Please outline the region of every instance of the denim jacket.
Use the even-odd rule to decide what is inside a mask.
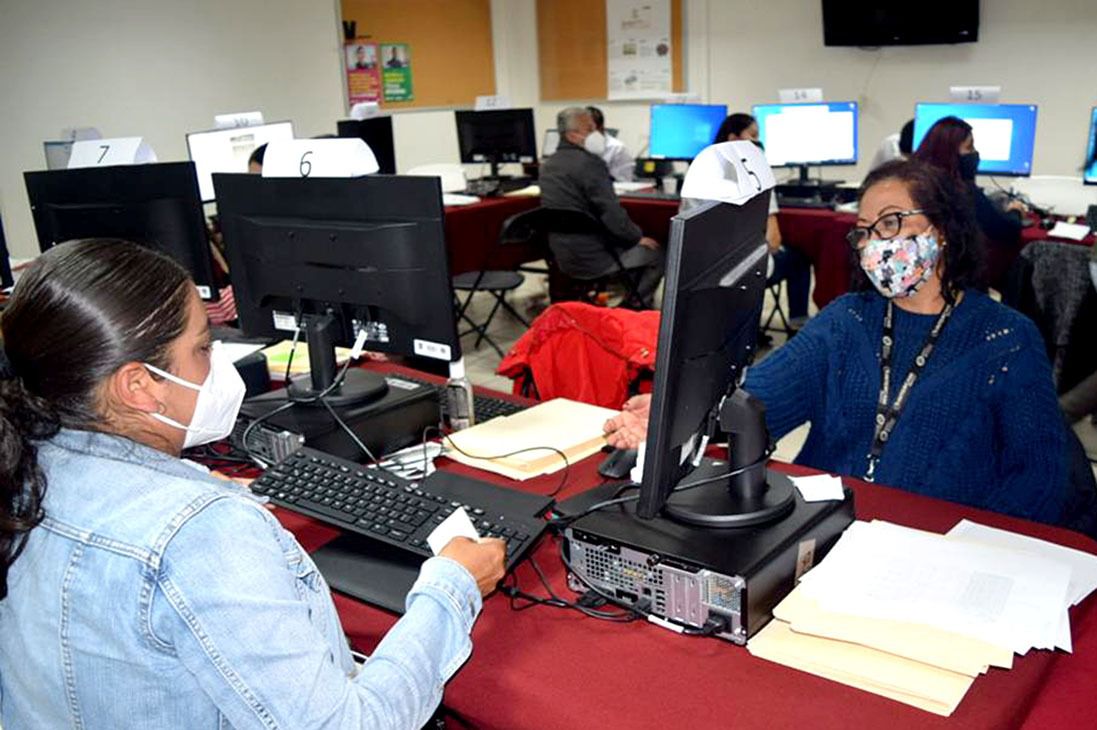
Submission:
[[[44,522],[30,533],[25,550],[10,569],[8,597],[0,602],[0,724],[5,729],[200,728],[421,728],[440,701],[443,685],[472,652],[469,632],[482,604],[474,579],[460,564],[440,557],[427,560],[407,600],[407,611],[357,673],[327,586],[311,559],[269,512],[242,488],[203,474],[175,458],[117,436],[66,430],[40,446],[39,459],[47,478]]]

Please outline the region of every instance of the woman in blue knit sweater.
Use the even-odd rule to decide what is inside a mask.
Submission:
[[[793,339],[748,371],[744,387],[764,402],[771,436],[778,439],[807,421],[812,427],[796,463],[999,512],[1050,523],[1060,522],[1067,500],[1066,435],[1042,341],[1032,321],[974,289],[977,236],[970,199],[944,173],[918,161],[894,161],[873,172],[862,186],[858,223],[848,238],[859,254],[861,273],[873,286],[833,301]],[[613,446],[634,446],[645,437],[649,396],[640,396],[627,403],[623,412],[605,425]]]

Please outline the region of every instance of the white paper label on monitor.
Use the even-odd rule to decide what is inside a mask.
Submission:
[[[380,115],[380,105],[376,102],[368,101],[354,104],[351,109],[350,114],[351,118],[360,121]]]
[[[809,571],[814,565],[814,556],[816,544],[816,540],[813,538],[799,542],[798,548],[794,582],[798,583],[803,575]]]
[[[781,104],[823,102],[823,92],[822,88],[816,88],[799,88],[779,89],[779,100]]]
[[[484,95],[476,97],[474,111],[480,111],[511,108],[511,104],[509,96],[503,95]]]
[[[219,129],[242,128],[242,127],[259,126],[264,124],[264,119],[261,111],[253,111],[249,112],[245,112],[221,114],[215,116],[215,127]]]
[[[211,288],[207,286],[200,285],[196,285],[196,288],[200,297],[203,299],[210,299],[212,295]]]
[[[262,173],[263,178],[350,178],[375,173],[380,169],[372,151],[362,139],[354,138],[329,139],[307,140],[302,139],[274,141],[269,143],[264,158]]]
[[[950,96],[953,101],[964,103],[980,103],[991,104],[998,103],[1001,93],[1001,86],[950,86]]]
[[[283,312],[273,311],[273,320],[274,328],[279,331],[296,332],[298,328],[296,323],[296,319],[292,314]]]
[[[417,390],[422,387],[420,384],[394,377],[385,377],[386,382],[390,387],[394,387],[398,389],[409,391]]]
[[[421,356],[447,361],[451,361],[451,349],[448,345],[419,339],[414,339],[413,343],[414,353]]]
[[[683,198],[720,201],[739,205],[760,194],[765,194],[775,186],[775,179],[763,152],[751,142],[736,141],[711,145],[700,152],[689,167],[680,193]]]
[[[87,140],[74,142],[68,164],[68,169],[125,165],[131,165],[137,162],[138,153],[142,141],[142,137],[128,137],[107,139]]]

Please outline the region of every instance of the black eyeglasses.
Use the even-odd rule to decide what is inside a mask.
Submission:
[[[846,235],[847,242],[855,249],[861,248],[873,234],[883,240],[888,240],[897,236],[902,228],[903,220],[908,217],[925,213],[922,209],[914,209],[906,211],[891,212],[881,216],[869,226],[855,226]]]

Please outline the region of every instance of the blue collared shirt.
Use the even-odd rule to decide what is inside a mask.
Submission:
[[[30,533],[25,550],[9,571],[9,597],[0,602],[0,724],[6,730],[29,728],[421,728],[441,700],[443,685],[471,654],[470,630],[482,604],[472,576],[456,562],[443,558],[428,559],[407,599],[407,611],[360,670],[353,663],[327,585],[309,556],[267,510],[240,487],[204,475],[179,460],[116,435],[66,430],[41,446],[38,457],[46,475],[45,521]]]

